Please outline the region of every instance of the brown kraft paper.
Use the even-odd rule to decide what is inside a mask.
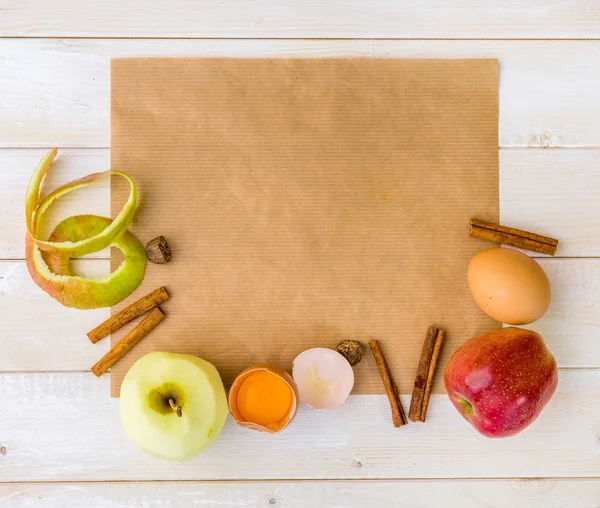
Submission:
[[[169,265],[149,265],[143,285],[113,312],[164,284],[172,296],[162,307],[168,317],[112,369],[112,394],[117,396],[124,375],[135,360],[153,350],[196,354],[217,365],[227,387],[238,372],[255,363],[272,363],[290,371],[294,357],[309,347],[334,347],[341,339],[379,340],[400,392],[411,393],[422,346],[429,324],[448,330],[433,392],[443,392],[443,372],[449,356],[467,338],[499,326],[474,304],[465,281],[469,259],[489,243],[468,237],[469,217],[498,222],[498,65],[496,60],[334,59],[137,59],[112,60],[112,168],[125,171],[135,179],[140,193],[140,208],[131,230],[144,242],[163,234],[172,248],[173,260]],[[356,367],[355,394],[383,393],[382,383],[367,346],[363,361]],[[112,184],[112,212],[114,217],[126,199],[128,188],[116,179]],[[114,345],[133,324],[112,335]]]

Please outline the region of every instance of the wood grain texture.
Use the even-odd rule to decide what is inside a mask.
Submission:
[[[561,371],[557,393],[536,422],[527,430],[513,438],[495,440],[479,436],[457,412],[445,395],[432,396],[426,425],[411,424],[396,430],[390,422],[388,401],[385,396],[353,396],[338,410],[315,411],[303,406],[293,424],[277,436],[259,433],[237,426],[230,418],[216,443],[190,463],[169,463],[147,456],[128,440],[119,421],[119,400],[109,398],[109,377],[97,379],[90,373],[0,374],[0,405],[3,409],[0,425],[0,437],[8,453],[0,459],[0,476],[3,482],[98,480],[303,479],[435,478],[600,477],[600,371]]]
[[[133,10],[130,3],[112,0],[102,2],[59,0],[44,2],[25,0],[14,2],[2,0],[3,14],[0,18],[0,32],[3,36],[140,37],[329,38],[594,38],[600,37],[600,9],[594,0],[565,1],[557,0],[492,0],[485,2],[459,0],[449,3],[427,0],[417,2],[388,0],[331,0],[325,3],[318,0],[299,2],[292,0],[264,0],[257,2],[206,0],[201,3],[191,0],[180,0],[174,4],[158,0],[146,0],[143,8]]]
[[[111,57],[154,56],[238,57],[243,58],[277,57],[498,58],[500,62],[500,107],[499,144],[503,147],[577,147],[600,146],[600,104],[597,93],[597,84],[600,80],[600,47],[597,41],[447,41],[337,40],[84,40],[0,39],[0,54],[2,69],[0,76],[0,147],[62,146],[109,147],[109,61]],[[120,9],[116,2],[112,12],[104,2],[95,4],[67,2],[73,8],[78,5],[87,10],[99,9],[112,15]],[[57,2],[39,2],[39,11]],[[0,10],[0,23],[8,17],[7,11]],[[60,19],[55,11],[48,19]],[[14,9],[19,10],[21,3],[14,3]],[[169,11],[176,12],[177,8],[169,5]],[[102,15],[93,15],[94,19],[101,20]],[[135,19],[146,11],[142,8]],[[480,5],[473,3],[472,11]]]
[[[465,508],[546,508],[554,507],[595,508],[600,497],[600,480],[516,479],[515,480],[477,481],[362,481],[260,482],[243,483],[231,482],[81,483],[47,484],[19,483],[0,485],[0,505],[18,508],[43,508],[65,506],[72,508],[122,508],[143,507],[180,508],[184,507],[257,508],[275,507],[294,508],[395,508],[399,506],[406,508],[435,508],[454,506]]]
[[[578,367],[597,368],[600,364],[600,349],[594,337],[598,337],[600,332],[597,328],[600,323],[598,312],[600,304],[600,260],[596,259],[589,261],[547,258],[538,260],[550,279],[552,290],[552,301],[546,315],[536,322],[525,327],[539,332],[545,339],[550,349],[563,367]]]
[[[500,151],[500,199],[501,223],[560,239],[557,256],[600,257],[600,235],[598,205],[600,201],[600,149],[554,150],[505,149]],[[45,150],[5,149],[0,151],[0,215],[5,219],[0,222],[0,259],[22,259],[24,255],[23,239],[25,234],[24,215],[24,195],[30,175]],[[51,171],[46,189],[95,171],[103,171],[110,168],[110,152],[106,149],[67,150],[61,150]],[[74,214],[87,213],[109,216],[109,182],[101,182],[82,190],[68,194],[61,201],[49,229],[57,220]],[[93,253],[93,257],[108,258],[108,252]],[[468,217],[464,228],[468,232]]]
[[[39,371],[54,370],[89,370],[110,348],[109,340],[105,340],[92,345],[85,334],[110,316],[110,309],[98,309],[84,311],[66,308],[51,298],[34,284],[23,261],[17,262],[0,262],[0,324],[2,349],[0,355],[0,370],[35,370]],[[90,277],[98,277],[108,274],[110,269],[108,261],[90,261],[75,262],[74,267],[75,273]]]
[[[432,398],[427,424],[392,429],[385,397],[353,397],[338,411],[314,412],[303,408],[293,426],[279,436],[265,436],[241,429],[230,421],[214,447],[189,464],[169,464],[144,456],[126,439],[119,422],[118,401],[109,398],[108,376],[97,381],[91,373],[13,372],[86,370],[108,350],[108,341],[92,346],[84,334],[109,316],[106,309],[83,312],[63,308],[32,284],[22,261],[0,261],[0,371],[13,371],[0,374],[0,440],[8,452],[0,457],[0,506],[27,508],[66,506],[81,508],[156,506],[288,507],[293,508],[387,506],[486,508],[599,508],[600,479],[456,480],[452,478],[600,476],[600,370],[561,370],[558,393],[534,426],[512,440],[482,439],[462,420],[443,395]],[[49,182],[52,186],[94,171],[108,169],[109,155],[109,143],[109,59],[130,56],[500,58],[500,147],[574,147],[578,150],[500,150],[501,222],[560,239],[559,256],[600,256],[598,220],[600,149],[600,117],[600,46],[598,41],[563,41],[440,40],[461,38],[583,39],[600,37],[600,4],[595,0],[553,0],[472,2],[335,0],[331,2],[276,0],[249,3],[220,0],[147,1],[141,9],[128,2],[0,0],[0,148],[73,147],[86,149],[63,151]],[[600,260],[540,260],[552,279],[554,299],[549,313],[532,327],[543,334],[562,367],[599,367]],[[0,260],[23,258],[23,197],[29,176],[44,150],[0,150]],[[69,195],[54,220],[76,213],[109,214],[108,182]],[[351,481],[200,482],[196,479],[343,478]],[[106,260],[76,262],[76,270],[85,275],[104,275],[109,268]],[[6,39],[10,37],[165,37],[161,40]],[[436,40],[295,40],[299,38],[431,38]],[[361,479],[388,478],[446,478],[450,480],[365,481]],[[191,480],[190,482],[127,483],[120,480],[166,480]],[[189,37],[222,37],[230,40],[180,40]],[[239,40],[244,38],[281,37],[290,40]],[[30,483],[47,480],[66,483]]]

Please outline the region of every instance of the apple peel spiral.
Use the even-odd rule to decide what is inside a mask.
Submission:
[[[47,153],[38,164],[30,180],[26,195],[25,209],[27,230],[25,242],[27,267],[32,278],[39,287],[65,306],[81,309],[91,309],[115,305],[132,293],[143,280],[146,264],[145,246],[127,229],[135,216],[137,202],[137,191],[134,181],[126,174],[119,171],[108,171],[91,174],[61,186],[41,200],[42,183],[57,154],[56,147]],[[96,183],[113,175],[123,177],[129,182],[130,192],[127,201],[114,220],[94,215],[81,215],[69,217],[58,224],[47,240],[40,238],[39,233],[46,214],[56,200],[67,193]],[[70,259],[103,250],[108,247],[117,247],[124,253],[125,259],[117,269],[108,276],[94,279],[81,277],[73,274],[70,268]]]

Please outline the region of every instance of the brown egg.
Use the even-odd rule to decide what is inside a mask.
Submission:
[[[473,297],[481,309],[494,319],[501,322],[514,325],[528,324],[541,318],[547,310],[551,299],[551,287],[547,276],[539,264],[527,255],[519,251],[506,248],[491,248],[477,254],[469,264],[468,273],[468,284]]]
[[[249,368],[240,373],[234,381],[229,394],[229,405],[232,416],[239,425],[255,430],[272,433],[276,433],[284,429],[293,420],[297,413],[299,396],[297,387],[292,377],[280,368],[270,365],[258,365]]]

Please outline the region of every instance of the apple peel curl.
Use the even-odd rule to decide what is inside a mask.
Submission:
[[[67,254],[72,257],[76,257],[100,251],[109,246],[113,239],[129,227],[135,215],[137,199],[137,191],[133,180],[123,172],[115,171],[108,171],[92,174],[66,184],[55,190],[40,202],[41,184],[57,153],[58,149],[54,148],[44,156],[36,168],[30,180],[26,195],[26,217],[28,233],[39,248],[44,251]],[[41,240],[36,236],[43,217],[53,202],[60,197],[70,192],[95,183],[111,176],[112,175],[121,176],[127,180],[130,186],[130,193],[126,203],[111,225],[98,234],[76,241],[64,241],[54,242]]]
[[[63,305],[80,309],[90,309],[115,305],[132,293],[143,280],[146,264],[146,256],[143,244],[127,230],[135,215],[137,199],[136,187],[132,179],[123,172],[109,171],[89,175],[61,186],[40,202],[40,195],[42,182],[56,155],[58,149],[52,149],[40,162],[32,175],[26,195],[26,211],[27,231],[25,243],[27,267],[32,278],[37,285]],[[130,183],[130,193],[126,204],[114,220],[93,215],[81,215],[69,217],[58,224],[48,240],[39,239],[38,233],[45,214],[55,200],[67,193],[103,180],[112,175],[124,177]],[[71,258],[99,251],[111,246],[119,248],[125,255],[125,259],[115,271],[106,277],[91,279],[74,275],[70,269]]]

